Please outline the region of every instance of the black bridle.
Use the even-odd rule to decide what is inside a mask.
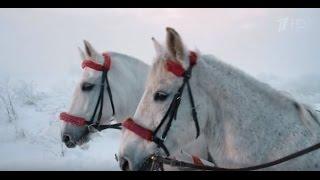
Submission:
[[[158,147],[162,148],[168,157],[170,155],[169,151],[164,144],[164,142],[171,127],[173,119],[174,120],[176,120],[177,115],[181,100],[183,91],[185,86],[187,86],[187,91],[188,93],[191,106],[191,111],[193,120],[195,124],[196,130],[196,138],[198,138],[200,131],[197,115],[197,113],[195,105],[194,100],[189,81],[192,75],[192,69],[194,65],[195,64],[190,64],[187,70],[184,72],[183,77],[183,82],[174,96],[170,104],[168,109],[165,114],[160,123],[153,132],[153,137],[152,141],[158,145]],[[168,118],[168,121],[161,136],[162,137],[157,137],[157,134],[160,129],[164,124],[164,123]]]
[[[93,131],[90,128],[92,127],[97,130],[100,131],[110,128],[117,129],[121,129],[121,123],[112,124],[102,125],[100,123],[102,116],[103,109],[104,93],[105,86],[106,86],[110,102],[112,110],[112,115],[114,118],[115,112],[115,111],[112,94],[109,83],[108,78],[108,71],[103,71],[102,74],[101,78],[101,82],[99,96],[92,115],[90,119],[87,123],[89,131]],[[98,116],[96,121],[94,121],[96,115],[98,111]],[[99,111],[98,109],[99,107]]]
[[[183,77],[183,81],[177,92],[175,94],[165,114],[161,120],[158,126],[153,130],[148,129],[141,126],[134,122],[133,118],[129,118],[122,123],[122,126],[131,131],[140,137],[150,142],[154,142],[158,147],[158,148],[163,150],[167,156],[170,156],[170,152],[164,144],[164,142],[172,125],[173,120],[176,120],[177,116],[178,110],[180,106],[182,95],[186,85],[187,89],[191,106],[191,113],[193,120],[195,124],[196,132],[196,137],[197,139],[200,133],[200,129],[198,121],[196,109],[192,92],[189,81],[192,76],[192,69],[196,64],[197,58],[197,54],[191,51],[189,55],[189,67],[185,70],[181,64],[175,61],[170,60],[166,60],[167,70],[179,77]],[[165,126],[162,133],[160,137],[157,136],[158,133],[163,126]]]
[[[105,62],[101,65],[90,59],[91,60],[84,60],[82,63],[82,68],[88,67],[97,71],[101,71],[102,72],[101,79],[99,95],[92,115],[89,121],[84,118],[70,114],[66,112],[64,112],[60,113],[60,120],[70,123],[77,126],[87,126],[88,132],[93,132],[95,128],[95,130],[99,131],[110,128],[119,129],[121,129],[121,123],[104,125],[101,125],[101,121],[103,109],[104,101],[104,94],[105,86],[106,86],[111,105],[112,111],[112,117],[114,117],[115,113],[115,111],[112,94],[110,87],[110,85],[108,79],[108,74],[111,64],[111,59],[108,53],[103,53],[104,61]],[[97,118],[95,118],[96,116],[97,114]]]

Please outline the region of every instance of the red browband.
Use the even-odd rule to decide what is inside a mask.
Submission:
[[[84,60],[82,64],[82,68],[88,67],[98,71],[107,71],[110,69],[111,65],[111,59],[108,53],[103,53],[104,60],[104,64],[103,65],[99,64],[94,61],[90,60]],[[66,112],[62,112],[60,115],[60,120],[70,123],[77,126],[82,126],[86,125],[88,121],[86,121],[86,119],[72,115],[71,115]]]
[[[137,135],[142,138],[149,141],[152,141],[153,137],[153,133],[152,131],[145,128],[137,124],[130,118],[129,118],[123,122],[122,125],[124,127]]]
[[[181,64],[176,61],[171,60],[167,60],[166,63],[166,67],[168,71],[173,73],[174,74],[179,77],[182,77],[184,74],[185,70],[182,65],[183,64]],[[190,66],[192,66],[196,64],[197,60],[197,54],[195,52],[191,51],[190,50],[189,58]]]
[[[104,64],[103,65],[99,64],[94,61],[90,60],[84,60],[82,64],[82,68],[88,67],[98,71],[108,71],[110,69],[111,65],[111,60],[110,56],[106,53],[103,53],[104,60]]]

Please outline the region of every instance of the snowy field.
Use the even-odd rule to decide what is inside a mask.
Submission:
[[[0,170],[103,170],[119,170],[114,154],[118,152],[120,132],[116,130],[108,130],[95,135],[90,142],[82,147],[77,147],[74,149],[68,149],[61,143],[60,136],[61,123],[58,119],[58,116],[61,111],[66,109],[70,100],[74,84],[64,85],[64,90],[60,90],[56,88],[41,91],[41,85],[33,83],[26,83],[22,81],[9,81],[0,85],[0,160]],[[262,76],[258,79],[269,83],[274,87],[282,91],[287,91],[298,100],[320,109],[320,78],[312,77],[304,77],[300,79],[288,80],[282,80],[268,76]]]
[[[18,85],[6,84],[0,87],[1,100],[0,107],[0,170],[119,170],[114,154],[118,151],[118,140],[121,132],[114,130],[110,130],[93,135],[95,136],[89,144],[73,149],[68,149],[61,143],[60,136],[61,123],[58,119],[59,113],[67,108],[67,105],[70,100],[71,94],[56,91],[54,92],[44,92],[38,91],[35,85],[28,85],[24,83]]]

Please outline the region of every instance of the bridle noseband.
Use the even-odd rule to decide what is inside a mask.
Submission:
[[[137,124],[130,118],[123,122],[122,126],[129,130],[133,132],[140,137],[148,141],[154,142],[160,148],[165,152],[167,156],[171,156],[168,150],[164,144],[164,142],[171,127],[173,120],[176,120],[177,114],[180,104],[184,87],[187,86],[187,90],[188,92],[191,105],[191,109],[193,120],[195,124],[196,130],[196,138],[200,135],[200,130],[194,101],[189,81],[191,77],[192,69],[196,64],[197,60],[197,54],[191,51],[189,55],[189,66],[186,71],[181,64],[171,60],[166,60],[166,67],[168,71],[173,73],[178,77],[183,77],[183,82],[177,92],[174,96],[172,101],[170,104],[168,109],[159,124],[154,131],[145,128]],[[168,121],[161,136],[162,137],[157,137],[157,133],[164,124],[164,123],[168,118]]]
[[[111,91],[108,79],[108,73],[110,69],[111,65],[111,59],[108,53],[103,53],[104,61],[103,65],[99,64],[92,60],[84,60],[82,64],[82,68],[88,67],[97,71],[101,71],[102,72],[101,79],[101,84],[98,99],[96,104],[92,115],[89,121],[88,121],[84,118],[72,115],[66,112],[62,112],[60,115],[60,120],[70,123],[77,126],[85,126],[85,124],[88,128],[90,132],[91,131],[91,127],[99,131],[103,130],[108,128],[121,129],[121,123],[104,125],[100,125],[100,123],[102,116],[104,96],[104,92],[105,86],[106,86],[112,110],[112,116],[113,118],[115,114],[115,110]],[[96,116],[97,114],[97,118],[95,118]]]

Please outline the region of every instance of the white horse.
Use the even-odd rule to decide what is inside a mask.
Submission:
[[[126,55],[114,52],[107,52],[111,60],[111,66],[108,73],[108,78],[114,104],[115,115],[113,116],[112,109],[106,86],[104,89],[104,97],[102,113],[100,124],[104,125],[109,123],[113,120],[120,121],[128,115],[133,114],[142,95],[145,81],[149,68],[149,66],[137,59]],[[89,121],[92,116],[100,92],[101,82],[101,76],[102,72],[89,67],[84,67],[83,73],[80,81],[76,86],[72,100],[68,113],[72,116],[78,117],[83,119]],[[88,141],[90,133],[87,125],[77,125],[73,123],[65,122],[62,134],[62,139],[66,146],[70,148],[74,147]],[[88,41],[84,41],[86,53],[80,50],[81,58],[83,60],[89,60],[102,65],[104,64],[104,56],[96,51]],[[96,120],[98,115],[96,115],[94,122]]]
[[[104,102],[100,124],[103,125],[109,124],[113,120],[120,123],[129,115],[133,115],[134,112],[140,100],[144,90],[144,84],[150,67],[140,60],[134,58],[123,54],[112,52],[107,52],[111,60],[111,66],[108,73],[109,77],[108,78],[113,98],[115,113],[114,118],[112,115],[113,113],[106,87],[104,94]],[[86,66],[83,71],[82,77],[75,89],[71,105],[67,114],[89,121],[93,113],[99,94],[101,82],[101,72]],[[72,148],[77,145],[81,145],[89,141],[91,133],[88,129],[88,125],[84,124],[80,126],[70,122],[63,121],[64,127],[62,133],[62,140],[68,148]],[[88,41],[84,41],[85,47],[85,53],[79,48],[82,61],[90,60],[99,64],[104,64],[104,58],[102,54],[97,52]],[[191,154],[203,157],[203,152],[199,151],[191,146],[185,146],[186,152],[193,153]],[[174,155],[176,157],[183,160],[184,156],[180,152]],[[165,166],[165,170],[175,170],[175,168]]]
[[[313,109],[292,99],[273,89],[268,85],[260,82],[238,70],[217,60],[213,55],[201,55],[198,51],[197,56],[197,63],[193,66],[192,75],[189,81],[194,99],[200,130],[200,136],[196,139],[196,128],[194,119],[190,112],[192,105],[186,87],[182,94],[181,101],[175,121],[174,119],[163,143],[170,153],[178,151],[187,143],[200,142],[196,148],[200,151],[207,152],[210,159],[206,158],[217,166],[227,168],[241,168],[270,162],[303,149],[320,142],[320,127],[319,118]],[[182,85],[183,78],[179,76],[176,66],[181,66],[186,70],[190,65],[189,52],[184,45],[178,33],[173,28],[167,28],[167,47],[160,46],[155,40],[157,57],[151,68],[144,93],[133,118],[126,121],[127,125],[123,130],[119,153],[120,161],[120,167],[125,170],[138,170],[145,167],[145,160],[154,154],[167,155],[163,149],[147,137],[143,136],[142,132],[146,133],[154,131],[157,127],[168,109],[173,97]],[[263,170],[320,170],[320,150],[319,150]],[[157,138],[162,135],[169,121],[167,119],[156,134]]]

